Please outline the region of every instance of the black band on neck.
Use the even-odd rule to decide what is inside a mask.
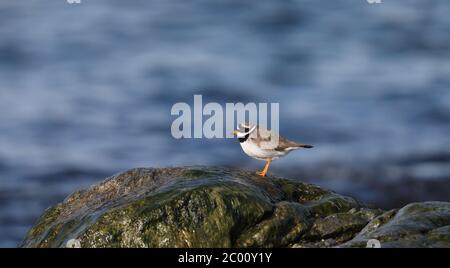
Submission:
[[[245,138],[238,138],[239,142],[241,143],[245,142],[249,137],[250,135],[251,134],[246,132],[249,132],[250,130],[250,128],[244,128],[244,133],[247,133],[244,137]]]

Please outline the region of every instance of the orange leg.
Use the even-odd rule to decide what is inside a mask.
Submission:
[[[268,159],[263,171],[261,172],[257,172],[257,175],[264,177],[265,177],[268,171],[269,166],[271,162],[271,159]]]

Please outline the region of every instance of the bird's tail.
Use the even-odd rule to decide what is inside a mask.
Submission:
[[[303,148],[309,148],[307,149],[312,148],[314,147],[314,146],[306,144],[298,144],[298,147]]]

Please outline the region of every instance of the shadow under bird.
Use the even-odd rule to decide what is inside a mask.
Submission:
[[[268,171],[271,161],[282,157],[295,150],[305,148],[313,148],[312,145],[298,143],[282,137],[276,133],[256,125],[244,124],[240,124],[238,129],[233,131],[233,134],[236,135],[244,152],[249,156],[255,159],[267,161],[263,171],[256,173],[259,175],[265,177]]]

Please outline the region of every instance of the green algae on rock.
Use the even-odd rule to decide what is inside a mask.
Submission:
[[[423,202],[421,203],[412,203],[398,210],[391,210],[381,215],[368,224],[358,235],[351,240],[341,245],[341,247],[358,247],[365,246],[369,239],[377,239],[380,243],[382,247],[450,247],[450,203],[446,202]]]
[[[251,172],[221,168],[203,167],[180,167],[182,168],[133,169],[114,176],[85,190],[74,193],[61,203],[45,211],[36,224],[29,232],[22,243],[21,247],[66,247],[69,241],[76,241],[80,247],[298,247],[365,246],[364,242],[374,230],[391,219],[395,213],[369,208],[350,197],[346,197],[320,187],[298,181],[275,177],[262,178]],[[433,220],[434,224],[439,218],[440,222],[426,237],[445,244],[448,239],[448,231],[445,219],[436,216]],[[424,213],[446,213],[445,209],[437,212],[431,208],[427,208],[433,210]],[[421,224],[420,218],[413,223]]]

